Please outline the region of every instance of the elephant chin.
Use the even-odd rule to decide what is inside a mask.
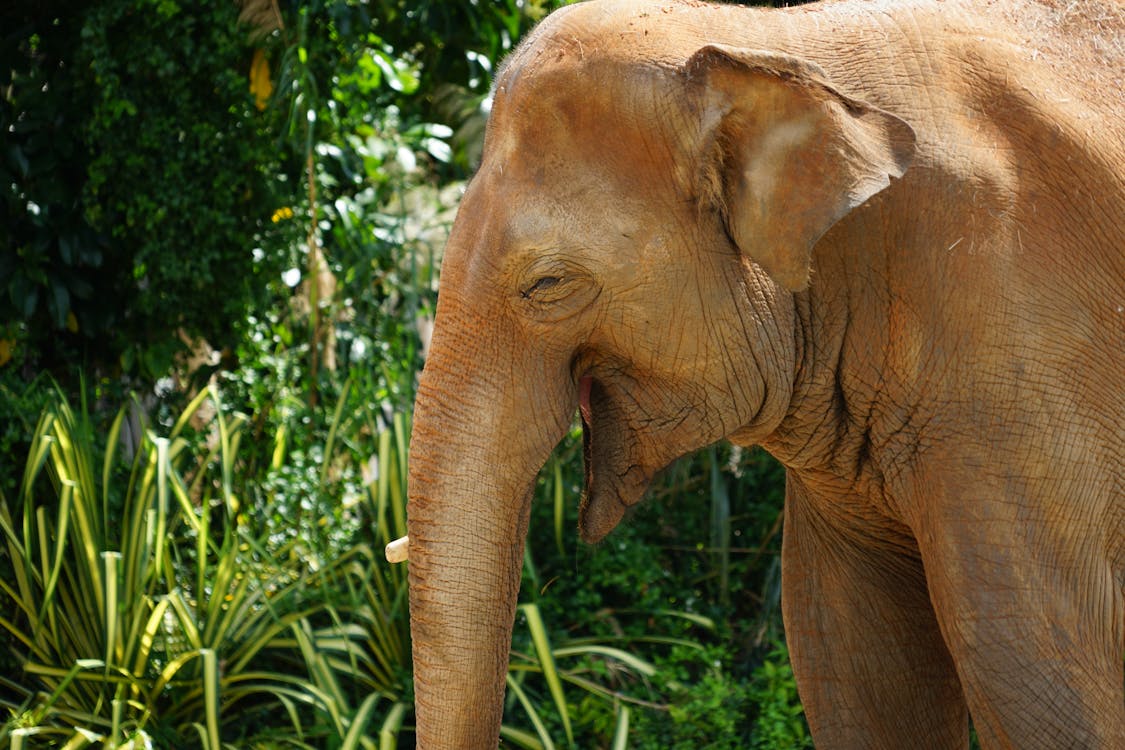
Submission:
[[[580,413],[582,417],[585,488],[579,511],[579,530],[583,540],[591,544],[599,542],[617,526],[628,508],[641,500],[650,483],[652,474],[636,463],[626,463],[626,429],[618,422],[600,418],[607,410],[598,408],[599,402],[605,406],[605,396],[598,384],[587,376],[580,383]]]

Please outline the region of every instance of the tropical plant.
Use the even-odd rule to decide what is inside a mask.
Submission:
[[[59,737],[61,742],[192,744],[219,749],[222,737],[245,731],[247,717],[281,702],[292,705],[323,706],[301,678],[262,666],[284,661],[285,635],[322,607],[314,595],[334,573],[333,566],[313,570],[290,560],[291,544],[274,551],[240,523],[235,468],[241,426],[216,409],[210,443],[187,440],[188,423],[206,398],[218,402],[217,394],[206,390],[189,406],[165,438],[148,433],[126,474],[121,472],[116,449],[128,409],[119,411],[101,445],[84,410],[76,414],[61,397],[39,420],[15,508],[0,495],[0,523],[10,575],[0,580],[1,626],[19,643],[23,678],[5,679],[12,718],[0,732],[14,744],[29,736]]]
[[[358,555],[335,576],[336,592],[327,606],[326,622],[305,634],[300,644],[310,668],[310,680],[333,700],[343,716],[352,713],[368,721],[379,707],[379,748],[394,748],[413,709],[410,675],[410,641],[405,567],[388,564],[381,556],[368,553],[370,546],[363,545],[364,554]],[[345,452],[364,468],[365,493],[362,502],[367,523],[361,533],[380,551],[392,540],[405,534],[406,448],[409,436],[409,421],[403,413],[395,413],[385,422],[368,407],[359,423],[361,431],[374,438],[375,450],[369,456],[362,453],[363,444],[352,435],[344,437]]]

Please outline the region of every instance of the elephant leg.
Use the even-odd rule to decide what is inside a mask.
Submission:
[[[922,745],[937,750],[968,747],[968,714],[955,668],[942,637],[928,596],[920,561],[902,549],[882,548],[840,531],[824,518],[797,479],[790,475],[787,485],[783,547],[783,610],[787,639],[800,694],[817,750],[864,748],[894,750]]]
[[[1105,529],[1099,525],[1097,514],[1084,512],[1079,501],[1066,506],[1077,509],[1069,520],[1029,511],[1030,503],[975,498],[940,520],[945,533],[931,535],[922,548],[932,599],[963,684],[968,705],[984,749],[1013,748],[1024,750],[1074,748],[1125,748],[1125,669],[1125,596],[1106,550]]]

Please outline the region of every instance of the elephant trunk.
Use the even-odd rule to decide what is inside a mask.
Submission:
[[[535,405],[525,396],[518,417],[505,408],[523,388],[510,380],[498,384],[481,372],[479,352],[462,353],[459,347],[439,347],[438,334],[419,387],[411,444],[408,512],[410,613],[413,648],[417,746],[424,750],[494,750],[498,741],[513,621],[515,615],[531,501],[536,474],[562,433],[526,423]],[[566,429],[561,413],[556,421]]]

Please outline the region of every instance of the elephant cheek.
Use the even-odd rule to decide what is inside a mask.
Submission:
[[[580,412],[582,417],[585,488],[579,511],[579,531],[584,541],[591,544],[599,542],[614,529],[623,517],[628,507],[640,501],[652,477],[640,465],[627,463],[627,449],[626,428],[618,422],[611,422],[601,417],[605,411],[597,409],[599,386],[584,377],[580,385]]]

